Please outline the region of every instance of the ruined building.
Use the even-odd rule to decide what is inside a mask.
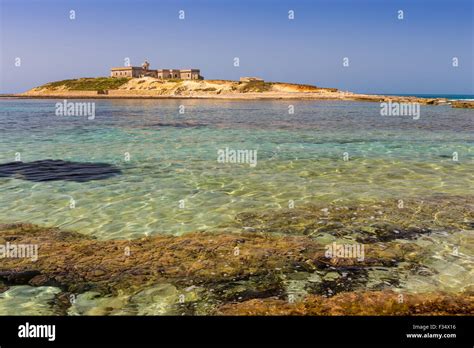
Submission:
[[[127,77],[136,78],[148,76],[161,79],[179,79],[198,80],[203,78],[200,74],[200,69],[159,69],[155,70],[149,69],[149,63],[145,60],[141,67],[130,66],[118,67],[111,68],[111,77]]]

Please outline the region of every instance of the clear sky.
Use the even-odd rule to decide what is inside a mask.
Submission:
[[[1,60],[0,93],[20,92],[50,81],[81,77],[108,76],[110,66],[123,66],[125,58],[129,57],[133,65],[140,65],[146,57],[153,68],[199,68],[206,79],[237,79],[241,76],[259,76],[266,80],[313,84],[364,93],[411,93],[474,94],[474,51],[473,0],[204,0],[62,0],[0,0],[1,22],[0,26]],[[240,58],[240,67],[234,67],[234,57]],[[343,67],[343,57],[349,58],[349,67]],[[398,10],[403,10],[404,20],[398,20]],[[453,56],[458,58],[459,67],[453,67]],[[185,20],[179,18],[179,10],[184,10]],[[74,10],[76,19],[70,20],[70,10]],[[294,19],[290,20],[287,13],[294,10]],[[21,58],[21,66],[15,66],[16,58]]]

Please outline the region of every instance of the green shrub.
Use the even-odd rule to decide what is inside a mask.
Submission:
[[[119,87],[128,82],[131,78],[98,77],[100,78],[88,78],[72,79],[53,82],[44,85],[43,88],[56,88],[64,86],[69,90],[91,91],[108,90],[118,89]]]

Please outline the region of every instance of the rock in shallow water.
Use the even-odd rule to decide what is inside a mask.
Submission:
[[[27,244],[35,243],[39,245],[39,258],[35,263],[28,259],[3,259],[0,265],[0,277],[8,286],[15,282],[40,286],[54,283],[63,290],[79,295],[78,300],[69,310],[69,314],[98,314],[102,315],[139,314],[208,314],[217,306],[230,301],[245,302],[250,299],[276,297],[302,302],[317,295],[333,296],[338,293],[363,289],[368,280],[367,270],[382,266],[387,269],[400,263],[410,266],[426,259],[426,249],[408,241],[371,244],[367,246],[364,260],[350,259],[326,259],[324,246],[307,236],[271,236],[259,234],[213,233],[192,233],[177,237],[171,236],[159,236],[134,240],[109,240],[101,241],[79,234],[25,224],[0,225],[0,244],[10,241]],[[185,295],[185,301],[181,303],[180,298],[185,288],[202,290]],[[330,276],[331,272],[339,274],[338,278]],[[314,276],[315,270],[320,278]]]
[[[326,281],[334,281],[340,278],[340,274],[336,272],[329,272],[322,278]]]
[[[177,313],[174,310],[174,306],[180,302],[180,293],[174,285],[165,283],[163,284],[159,284],[153,287],[141,291],[131,298],[131,302],[136,307],[138,315],[172,315]]]
[[[42,287],[33,287],[24,285],[22,286],[13,286],[4,292],[0,294],[0,315],[29,315],[33,316],[38,315],[54,315],[58,314],[55,310],[52,302],[57,294],[62,291],[58,288],[46,286]]]
[[[0,177],[13,177],[20,179],[36,182],[56,181],[61,180],[68,181],[83,182],[106,179],[121,174],[121,170],[113,165],[105,163],[74,162],[59,160],[51,160],[41,160],[30,162],[13,162],[0,164]]]
[[[232,227],[240,227],[244,233],[248,228],[255,232],[296,235],[307,235],[322,241],[330,241],[328,234],[337,237],[350,237],[361,243],[369,243],[386,242],[399,239],[412,240],[429,233],[433,230],[443,228],[447,231],[457,231],[469,227],[474,219],[474,196],[461,197],[457,196],[440,196],[421,199],[405,199],[402,206],[397,200],[390,200],[371,203],[363,202],[353,202],[349,205],[342,205],[338,203],[331,204],[327,207],[315,204],[311,204],[292,209],[273,209],[256,212],[245,212],[238,214]]]
[[[184,286],[204,284],[209,285],[227,283],[252,277],[271,277],[282,273],[311,272],[319,268],[336,267],[355,265],[359,267],[395,265],[398,261],[409,261],[420,257],[424,252],[422,248],[411,244],[388,243],[384,245],[373,245],[366,250],[364,260],[353,259],[327,259],[324,247],[307,237],[294,236],[268,236],[257,234],[226,234],[192,233],[181,236],[158,236],[130,241],[126,240],[112,240],[100,241],[73,233],[63,233],[56,229],[46,229],[31,225],[18,224],[18,225],[0,225],[0,243],[13,239],[18,243],[39,244],[39,259],[33,263],[30,259],[4,259],[0,265],[0,280],[40,286],[48,284],[54,284],[70,292],[79,293],[87,291],[98,291],[102,293],[114,293],[125,289],[132,292],[164,280],[173,280],[173,284]]]
[[[441,294],[403,294],[403,301],[400,301],[400,294],[392,291],[370,292],[360,292],[342,293],[330,298],[322,296],[310,295],[300,302],[291,303],[287,301],[276,299],[255,299],[240,303],[222,305],[215,314],[224,315],[324,315],[421,315],[457,315],[461,314],[470,315],[474,314],[474,296],[470,294],[447,295]]]
[[[179,290],[174,285],[167,283],[161,283],[140,291],[134,294],[129,294],[122,292],[117,295],[103,295],[98,292],[90,291],[78,295],[73,302],[67,313],[69,315],[138,315],[144,316],[149,315],[179,315],[187,312],[182,307],[199,300],[199,295],[202,289],[195,287]]]
[[[77,295],[72,305],[67,312],[70,315],[87,315],[92,316],[97,315],[101,316],[106,315],[128,314],[122,312],[122,308],[127,304],[129,295],[110,296],[103,296],[98,292],[90,291]]]

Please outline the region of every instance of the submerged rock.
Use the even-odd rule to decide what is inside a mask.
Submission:
[[[91,316],[98,315],[100,316],[107,315],[132,314],[130,313],[125,313],[121,310],[128,302],[129,295],[122,294],[117,296],[104,296],[98,292],[90,291],[77,295],[71,306],[67,312],[68,315],[87,315]]]
[[[81,182],[106,179],[121,174],[121,170],[113,165],[105,163],[74,162],[59,160],[51,160],[41,160],[30,162],[13,162],[0,164],[0,177],[13,177],[20,179],[36,182],[55,181],[59,180]]]
[[[280,276],[270,273],[268,275],[262,276],[252,276],[247,279],[241,280],[230,281],[215,285],[212,289],[218,299],[225,302],[232,301],[242,301],[254,298],[262,298],[274,296],[282,296],[285,292]]]
[[[336,272],[329,272],[322,278],[326,281],[334,281],[340,278],[340,274]]]
[[[415,261],[424,254],[423,248],[412,244],[389,243],[367,247],[364,259],[348,258],[326,258],[325,248],[310,238],[302,236],[269,236],[258,234],[230,234],[192,233],[181,236],[159,236],[135,240],[109,240],[101,241],[79,234],[25,224],[0,225],[0,244],[10,240],[18,244],[38,244],[38,261],[33,261],[29,258],[5,258],[0,265],[0,279],[7,283],[28,284],[37,286],[52,285],[60,287],[66,291],[77,293],[96,291],[105,294],[126,290],[130,293],[146,288],[159,282],[171,282],[176,286],[204,285],[211,287],[221,284],[253,280],[256,285],[256,292],[266,291],[270,294],[278,288],[273,281],[264,281],[275,279],[281,274],[299,272],[313,272],[318,269],[345,267],[392,266],[401,261]],[[258,284],[268,284],[267,289],[258,288]]]
[[[308,282],[313,283],[318,283],[322,282],[322,280],[321,276],[316,273],[313,273],[307,278]]]
[[[405,239],[409,240],[417,238],[419,235],[424,234],[431,232],[430,228],[410,227],[403,227],[395,226],[391,224],[387,223],[378,223],[363,227],[355,231],[356,236],[357,234],[356,240],[361,243],[367,243],[384,242],[397,239]]]
[[[180,302],[180,293],[176,287],[171,284],[163,283],[162,284],[158,284],[153,287],[143,290],[139,292],[131,298],[131,303],[136,307],[138,315],[170,315],[177,314],[174,310],[174,306]]]
[[[61,290],[63,294],[53,294],[62,314],[79,315],[188,315],[218,313],[227,314],[302,314],[321,315],[344,314],[436,314],[440,313],[465,314],[466,309],[455,295],[433,295],[433,288],[426,288],[427,298],[434,301],[427,303],[422,301],[422,296],[408,295],[405,306],[391,305],[395,293],[385,291],[403,286],[406,292],[410,289],[400,277],[438,277],[441,282],[454,270],[459,278],[462,268],[448,268],[449,263],[434,259],[422,241],[393,241],[366,245],[364,258],[327,258],[325,246],[309,236],[267,235],[259,233],[191,233],[180,236],[157,236],[134,240],[98,240],[81,234],[27,224],[0,225],[0,243],[38,244],[38,259],[24,258],[2,258],[0,265],[0,280],[5,288],[15,285],[52,286]],[[432,268],[446,271],[438,275]],[[76,300],[69,303],[70,294]],[[431,268],[424,264],[431,260]],[[370,292],[366,290],[384,290]]]
[[[232,227],[240,228],[243,232],[250,229],[255,232],[296,235],[307,235],[317,239],[329,241],[328,234],[337,237],[349,237],[361,243],[369,243],[386,242],[398,239],[412,240],[435,229],[443,229],[447,231],[453,231],[471,227],[474,220],[474,197],[470,196],[460,197],[451,197],[439,196],[422,200],[412,199],[385,201],[370,203],[364,202],[343,205],[339,202],[330,204],[326,207],[318,205],[312,205],[291,209],[274,209],[261,212],[245,212],[238,214]]]
[[[306,289],[310,294],[330,297],[342,292],[362,290],[367,289],[366,286],[368,279],[367,274],[368,272],[366,268],[342,267],[335,271],[330,268],[324,275],[324,271],[318,271],[322,276],[321,281],[307,284]]]
[[[255,299],[239,303],[226,304],[217,309],[216,314],[223,315],[308,315],[316,316],[341,315],[397,315],[401,316],[412,315],[474,315],[474,294],[463,294],[451,295],[426,293],[422,294],[401,294],[390,291],[368,292],[345,292],[329,298],[323,296],[309,295],[302,301],[293,303],[278,299]]]
[[[0,315],[55,315],[59,314],[54,307],[53,302],[57,294],[62,291],[58,288],[46,286],[42,287],[33,287],[25,285],[20,286],[12,286],[7,290],[0,294]]]

